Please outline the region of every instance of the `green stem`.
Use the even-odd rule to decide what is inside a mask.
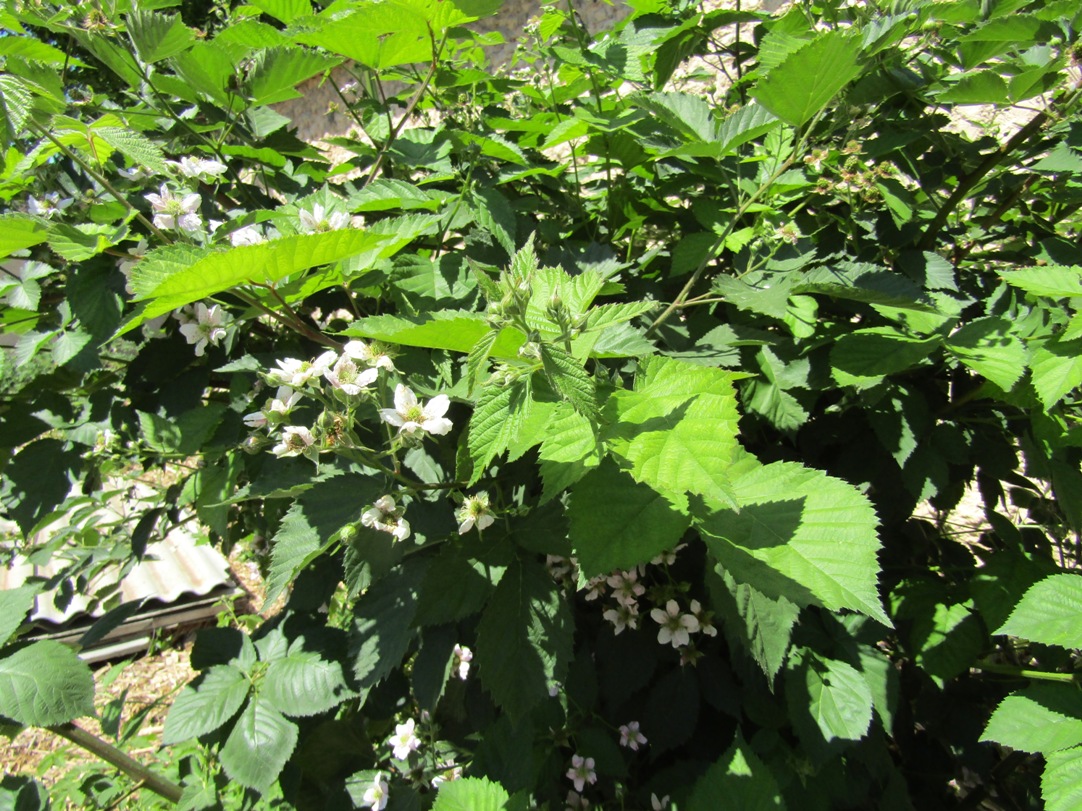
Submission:
[[[1079,679],[1079,674],[1038,671],[1011,665],[981,662],[975,668],[985,672],[1013,676],[1020,678],[1063,683],[1077,683]]]
[[[47,727],[50,731],[70,741],[114,766],[146,788],[175,804],[180,802],[183,791],[181,787],[159,775],[110,744],[89,732],[69,722],[65,724]]]
[[[270,290],[286,308],[289,315],[278,312],[267,307],[254,296],[242,290],[232,290],[231,292],[247,304],[256,308],[278,321],[288,328],[314,341],[337,351],[341,351],[342,345],[336,341],[307,325],[281,298],[274,289],[267,285],[258,285]]]

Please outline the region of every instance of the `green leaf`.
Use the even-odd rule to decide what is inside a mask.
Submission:
[[[296,273],[353,256],[372,249],[384,241],[384,236],[356,229],[334,231],[286,237],[255,245],[208,252],[187,251],[188,261],[183,260],[185,249],[167,249],[151,252],[133,269],[131,285],[137,292],[136,300],[148,301],[142,312],[125,325],[125,332],[147,320],[235,287],[251,284],[273,285]]]
[[[820,35],[785,58],[782,63],[768,72],[764,79],[759,81],[752,93],[761,105],[790,125],[798,127],[806,123],[829,104],[839,91],[860,74],[861,70],[858,61],[860,46],[858,38],[843,30],[837,29]]]
[[[578,412],[591,419],[597,419],[598,413],[594,380],[582,365],[566,351],[554,345],[542,343],[540,349],[543,367],[546,375],[556,392]]]
[[[848,740],[858,740],[866,734],[872,718],[873,701],[870,689],[860,673],[851,665],[843,661],[814,657],[796,671],[803,670],[803,681],[809,702],[806,706],[826,742],[837,739]]]
[[[946,348],[964,364],[986,378],[1005,391],[1010,391],[1024,373],[1028,354],[1025,346],[1014,332],[1012,322],[1003,317],[986,317],[970,322],[950,336],[946,342]]]
[[[606,439],[611,450],[628,464],[635,479],[664,494],[677,504],[689,491],[720,505],[736,506],[728,471],[737,447],[738,413],[732,375],[727,372],[667,358],[648,358],[641,363],[634,391],[617,391],[610,399],[604,411],[612,426]]]
[[[284,658],[276,659],[269,664],[260,687],[260,697],[283,714],[289,716],[309,716],[329,711],[353,695],[347,686],[341,665],[337,662],[325,660],[318,653],[300,650],[291,650]]]
[[[420,589],[420,595],[414,622],[418,625],[435,625],[457,621],[482,611],[493,589],[493,567],[474,561],[460,548],[453,546],[445,546],[428,569]]]
[[[1082,340],[1076,339],[1072,341],[1051,341],[1038,346],[1033,352],[1030,365],[1033,385],[1042,404],[1049,409],[1082,384]]]
[[[1082,266],[1045,266],[1000,272],[999,275],[1009,284],[1037,296],[1045,296],[1057,299],[1075,297],[1082,297]]]
[[[482,683],[502,710],[514,721],[525,716],[534,705],[547,696],[549,686],[563,681],[572,653],[574,623],[569,609],[557,585],[542,564],[529,560],[517,560],[504,574],[479,622],[475,661]]]
[[[876,533],[878,521],[869,500],[850,484],[792,462],[778,462],[763,466],[748,456],[734,473],[733,486],[740,512],[726,509],[708,509],[698,522],[713,555],[736,580],[746,582],[773,598],[784,597],[800,605],[818,604],[832,610],[852,609],[890,626],[880,602],[877,585],[879,540]]]
[[[234,666],[223,664],[213,666],[206,670],[198,681],[186,686],[174,701],[167,716],[162,735],[163,742],[167,744],[178,743],[202,736],[218,729],[237,713],[248,697],[251,685],[246,675]]]
[[[628,569],[647,562],[661,552],[676,546],[689,524],[689,518],[676,510],[668,499],[647,485],[636,482],[610,461],[604,461],[599,467],[585,475],[573,488],[569,510],[571,540],[584,576],[589,577],[619,569]]]
[[[353,662],[354,676],[362,689],[367,690],[400,665],[414,635],[413,621],[417,608],[420,585],[426,570],[422,564],[400,566],[373,584],[356,603],[350,637],[350,657]]]
[[[22,80],[17,77],[5,74],[0,76],[0,122],[2,122],[2,138],[0,138],[0,146],[5,150],[14,141],[23,136],[22,128],[30,114],[33,97]],[[9,216],[2,216],[0,220],[0,255],[5,255],[13,249],[6,249],[7,237],[3,229]],[[10,39],[5,37],[0,41],[6,42]]]
[[[632,98],[633,103],[650,111],[657,120],[669,125],[687,139],[696,141],[707,142],[714,140],[715,128],[710,105],[699,96],[681,92],[657,92],[638,94]]]
[[[313,10],[309,0],[251,0],[251,4],[275,19],[288,25],[296,18],[312,14]]]
[[[517,226],[514,210],[506,197],[494,187],[479,186],[474,188],[473,193],[478,199],[475,209],[478,224],[490,232],[499,244],[511,257],[515,252]]]
[[[997,742],[1017,750],[1047,754],[1082,745],[1082,700],[1075,686],[1069,685],[1038,683],[1006,697],[994,711],[980,740]]]
[[[817,267],[803,274],[792,285],[792,294],[822,294],[842,299],[923,311],[935,310],[928,298],[915,283],[902,274],[871,264],[842,262],[830,266]]]
[[[45,242],[48,237],[48,227],[42,222],[28,216],[13,214],[0,215],[0,257],[6,257],[17,251]],[[2,92],[2,85],[0,85],[0,92]]]
[[[81,455],[59,439],[47,438],[35,441],[23,447],[7,465],[3,472],[10,488],[4,494],[4,504],[24,534],[29,534],[39,522],[65,500],[71,490],[73,482],[82,465]]]
[[[490,385],[483,389],[471,418],[468,431],[468,446],[474,466],[470,484],[474,483],[483,476],[489,463],[508,448],[529,415],[532,402],[530,396],[530,378],[524,377],[507,386]]]
[[[438,194],[425,191],[412,184],[402,180],[386,178],[379,178],[349,198],[347,206],[350,211],[361,212],[392,210],[408,210],[417,209],[438,210],[444,203]]]
[[[341,63],[340,59],[319,54],[312,51],[289,47],[277,47],[264,50],[258,56],[249,74],[245,87],[252,100],[252,106],[263,106],[301,97],[295,86],[316,75],[330,70]]]
[[[484,778],[469,777],[442,782],[431,811],[501,811],[506,808],[509,796],[506,790],[500,785]]]
[[[54,67],[61,67],[66,64],[70,67],[87,67],[86,64],[62,50],[39,40],[25,36],[13,36],[9,34],[0,39],[0,55],[7,57],[15,57]]]
[[[78,657],[74,650],[56,641],[44,639],[0,658],[0,715],[29,726],[47,726],[65,723],[79,717],[94,714],[94,680],[89,666]]]
[[[854,331],[841,337],[830,352],[833,377],[840,385],[860,387],[873,384],[886,375],[902,372],[918,364],[940,345],[942,339],[937,336],[926,338],[914,338],[889,326]]]
[[[220,761],[229,777],[242,785],[265,793],[278,776],[296,746],[298,735],[298,727],[287,719],[258,694],[248,705],[234,726],[219,754]]]
[[[946,89],[939,93],[936,98],[939,102],[962,105],[983,104],[1002,105],[1009,101],[1008,89],[1005,79],[995,70],[979,70],[964,74],[955,81],[947,85]]]
[[[467,362],[467,369],[468,391],[471,394],[480,377],[488,368],[487,361],[491,353],[492,348],[499,336],[500,331],[496,329],[489,329],[469,351]]]
[[[133,163],[143,166],[158,175],[169,175],[169,170],[160,147],[144,135],[121,127],[104,126],[93,128],[92,133],[100,138],[130,159]]]
[[[789,650],[792,632],[800,612],[800,607],[783,596],[771,598],[749,584],[737,582],[728,572],[721,571],[718,578],[710,578],[712,605],[723,618],[722,624],[728,637],[737,639],[751,655],[771,684],[785,661]]]
[[[41,585],[33,584],[0,590],[0,648],[8,643],[34,606],[36,596],[41,590]]]
[[[347,525],[359,519],[360,515],[381,495],[379,482],[371,477],[349,474],[318,483],[304,493],[291,505],[274,537],[264,603],[269,606],[297,576],[303,570],[337,541],[339,532]]]
[[[188,49],[195,41],[195,33],[184,25],[179,14],[167,15],[141,9],[137,9],[127,14],[127,28],[141,61],[150,64],[168,58]]]
[[[993,633],[1009,635],[1046,645],[1057,645],[1073,649],[1082,648],[1082,576],[1071,573],[1063,573],[1050,576],[1040,581],[1028,589],[1005,623]]]
[[[1045,805],[1045,811],[1074,811],[1082,806],[1082,746],[1046,754],[1045,765],[1041,780],[1041,792]]]
[[[739,733],[730,748],[706,772],[694,785],[688,805],[689,811],[717,811],[720,798],[724,798],[725,806],[744,811],[783,811],[786,807],[781,791],[771,771],[751,750]]]
[[[491,329],[482,314],[451,310],[442,310],[422,316],[408,317],[389,315],[367,317],[354,322],[342,334],[354,337],[364,337],[389,343],[468,353],[482,340]],[[491,355],[502,358],[517,358],[517,351],[525,341],[525,336],[516,329],[507,328],[502,330],[491,348]]]
[[[221,422],[226,410],[225,404],[209,404],[200,408],[186,411],[178,418],[172,419],[140,411],[136,412],[138,416],[141,430],[147,445],[153,449],[163,453],[178,453],[186,455],[197,453]]]

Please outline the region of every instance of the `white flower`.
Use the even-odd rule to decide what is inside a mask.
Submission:
[[[249,225],[233,231],[229,236],[231,244],[235,247],[254,245],[267,241],[258,225]]]
[[[355,340],[347,343],[343,348],[343,352],[351,358],[365,362],[369,366],[386,369],[388,371],[396,371],[391,359],[378,345],[371,345]]]
[[[296,391],[288,386],[280,386],[277,390],[274,398],[268,401],[266,410],[274,414],[284,416],[288,415],[297,404],[302,397],[301,393]]]
[[[565,776],[573,782],[576,792],[582,792],[586,783],[593,784],[597,782],[597,776],[594,770],[595,762],[593,758],[588,757],[584,758],[577,754],[572,757],[572,765],[568,770]]]
[[[204,303],[200,302],[195,305],[193,320],[181,324],[180,330],[189,344],[195,344],[195,356],[203,356],[208,344],[217,345],[220,340],[226,336],[221,308],[218,304],[208,308]]]
[[[678,552],[684,548],[685,548],[686,544],[680,544],[671,550],[664,552],[653,558],[650,562],[653,565],[659,565],[663,564],[668,565],[672,565],[675,561]]]
[[[394,397],[395,409],[380,409],[381,416],[384,421],[399,428],[398,435],[413,436],[425,432],[437,435],[445,435],[452,429],[452,422],[444,416],[451,404],[447,395],[439,395],[433,398],[425,405],[421,404],[412,390],[402,384],[397,384]]]
[[[626,571],[613,573],[607,577],[607,583],[613,590],[613,595],[619,604],[627,606],[635,604],[638,597],[645,593],[645,587],[638,582],[638,572],[633,569]]]
[[[644,745],[648,742],[646,738],[640,731],[640,726],[638,721],[631,721],[627,724],[619,726],[620,737],[620,745],[635,751],[639,750],[640,745]]]
[[[55,192],[51,192],[44,195],[40,200],[31,195],[28,199],[27,204],[27,211],[32,215],[50,218],[65,209],[72,204],[74,198],[60,198],[59,193]]]
[[[467,679],[473,655],[471,650],[468,647],[457,644],[454,647],[453,652],[455,659],[455,668],[459,679],[464,681]]]
[[[466,499],[456,512],[456,519],[459,523],[458,532],[463,535],[475,526],[480,532],[493,524],[495,519],[490,510],[489,494],[482,491]]]
[[[129,168],[121,168],[117,169],[118,174],[130,181],[139,181],[147,178],[152,175],[141,166],[134,166]]]
[[[384,495],[377,500],[372,507],[365,511],[361,517],[361,523],[367,527],[392,534],[398,541],[403,541],[409,537],[411,530],[409,523],[402,516],[405,508],[398,507],[391,495]]]
[[[619,635],[625,628],[638,629],[639,611],[636,603],[630,604],[620,604],[603,612],[603,618],[613,624],[614,628],[614,635]]]
[[[712,621],[713,616],[713,612],[703,610],[698,600],[693,599],[690,603],[690,610],[698,622],[700,632],[707,636],[713,637],[717,636],[717,630]]]
[[[167,334],[163,327],[170,314],[165,314],[142,323],[141,329],[143,336],[148,340],[166,337]]]
[[[337,360],[332,369],[325,370],[324,375],[333,386],[348,395],[356,396],[367,390],[376,380],[378,376],[378,369],[372,368],[361,370],[350,356],[344,354]]]
[[[265,428],[268,424],[268,420],[265,414],[261,411],[257,411],[246,415],[242,418],[245,425],[252,429],[260,429]]]
[[[667,601],[665,609],[655,608],[651,611],[651,616],[660,626],[658,633],[658,644],[671,644],[675,648],[689,644],[690,640],[689,633],[699,632],[699,621],[692,614],[681,614],[677,601],[672,599]]]
[[[590,807],[589,801],[574,790],[568,792],[565,803],[566,807],[566,811],[582,811]]]
[[[341,212],[327,212],[321,204],[314,204],[311,212],[304,209],[299,210],[300,232],[306,234],[325,232],[344,229],[350,224],[350,218],[348,214]]]
[[[665,795],[659,799],[656,794],[652,793],[651,796],[651,805],[652,811],[667,811],[670,807],[670,799],[669,795]]]
[[[386,806],[388,802],[388,785],[387,781],[383,779],[381,773],[377,773],[373,780],[372,784],[365,792],[361,803],[374,811],[382,811]]]
[[[392,747],[394,758],[401,760],[405,760],[411,752],[416,751],[422,743],[415,733],[415,723],[413,719],[409,719],[405,724],[396,725],[396,731],[387,744]]]
[[[592,601],[596,600],[600,597],[604,596],[606,585],[606,575],[598,575],[587,581],[586,590],[584,597],[586,601]]]
[[[146,198],[151,204],[155,214],[153,222],[156,227],[166,229],[176,228],[184,231],[193,232],[199,230],[202,226],[202,220],[197,212],[201,202],[201,197],[197,194],[189,194],[181,198],[174,197],[166,185],[162,184],[160,188],[160,194],[146,194]]]
[[[445,782],[458,780],[462,778],[462,766],[454,766],[446,771],[433,777],[430,783],[433,788],[437,788]],[[442,764],[446,766],[451,764]]]
[[[287,385],[295,389],[301,388],[314,378],[322,376],[335,362],[337,355],[332,351],[328,351],[319,356],[315,361],[303,361],[293,358],[276,361],[278,368],[270,370],[267,374],[268,380],[275,385]]]
[[[315,439],[310,430],[303,426],[287,426],[283,431],[281,441],[271,451],[278,457],[298,456],[305,453],[314,444]]]
[[[176,168],[184,177],[195,178],[203,176],[217,177],[224,173],[228,167],[224,164],[216,160],[190,157],[184,157],[177,161],[169,161],[168,163]]]
[[[119,270],[126,277],[126,290],[130,293],[134,292],[130,286],[130,277],[133,267],[140,261],[147,251],[149,246],[145,239],[141,239],[137,245],[133,248],[129,249],[127,259],[119,260],[117,264]]]

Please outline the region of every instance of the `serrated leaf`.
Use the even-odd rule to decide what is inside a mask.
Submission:
[[[307,651],[290,651],[286,656],[270,662],[260,687],[260,697],[283,714],[289,716],[309,716],[329,711],[352,696],[339,663],[323,659],[318,653]]]
[[[472,484],[483,476],[489,463],[508,448],[529,414],[531,403],[529,377],[524,377],[507,386],[489,385],[482,391],[470,420],[468,431],[468,445],[473,464]]]
[[[546,428],[546,436],[542,443],[539,456],[543,460],[561,463],[572,463],[586,460],[595,466],[600,460],[601,450],[597,434],[593,422],[577,412],[567,403],[560,403]]]
[[[483,778],[468,777],[441,783],[432,811],[503,811],[509,799],[507,791],[499,784]]]
[[[0,76],[0,122],[2,122],[2,138],[0,138],[0,147],[6,150],[11,143],[23,135],[22,129],[31,112],[32,95],[22,80],[17,77],[5,74]],[[6,255],[10,250],[4,251],[4,234],[0,229],[0,254]],[[0,221],[1,227],[7,217],[2,217]]]
[[[872,718],[873,702],[870,690],[860,673],[851,665],[843,661],[815,657],[804,667],[803,680],[809,699],[808,710],[827,743],[835,739],[858,740],[866,734]]]
[[[634,478],[669,496],[674,503],[690,492],[699,494],[716,504],[736,506],[728,473],[737,445],[738,415],[732,374],[723,371],[658,356],[642,362],[634,391],[617,391],[606,406],[606,415],[612,425],[605,438],[612,452],[626,461]]]
[[[0,715],[29,726],[46,726],[65,723],[82,716],[94,714],[94,679],[88,665],[79,658],[73,649],[54,640],[42,640],[0,658]]]
[[[1014,332],[1012,323],[1008,319],[1000,317],[987,317],[974,320],[951,335],[946,342],[946,348],[964,364],[1005,391],[1010,391],[1024,373],[1028,354],[1025,346]]]
[[[510,256],[514,254],[517,232],[516,216],[513,209],[506,197],[494,187],[478,186],[472,192],[478,199],[475,209],[478,224],[491,233],[498,243]]]
[[[595,330],[602,330],[634,319],[651,312],[657,309],[657,303],[650,301],[640,301],[599,305],[591,308],[588,313],[586,323],[583,328],[584,333]]]
[[[66,499],[82,466],[82,456],[63,441],[53,438],[46,438],[37,440],[23,447],[5,467],[4,472],[7,483],[4,494],[4,505],[25,535],[30,533],[34,526]]]
[[[306,80],[335,67],[341,63],[340,59],[293,47],[273,47],[260,52],[249,74],[245,87],[252,100],[252,106],[265,106],[300,97],[295,87]]]
[[[198,682],[186,686],[177,697],[170,708],[162,734],[163,743],[174,744],[202,736],[218,729],[237,713],[248,697],[251,685],[248,679],[242,671],[230,665],[215,665],[206,670]]]
[[[999,275],[1009,284],[1034,295],[1056,298],[1082,297],[1082,266],[1045,266],[1000,272]]]
[[[6,645],[19,627],[27,618],[28,614],[34,606],[36,596],[41,590],[41,586],[37,584],[33,584],[0,590],[0,647]]]
[[[1029,588],[1004,624],[993,633],[1010,635],[1042,644],[1057,645],[1073,649],[1082,648],[1082,576],[1071,573],[1062,573],[1047,577]]]
[[[155,175],[169,175],[169,168],[165,161],[160,147],[144,135],[119,127],[104,126],[93,128],[92,132],[97,136],[129,158],[132,162],[151,170]]]
[[[606,461],[583,477],[573,488],[569,510],[571,540],[584,576],[589,577],[619,569],[628,569],[647,562],[661,552],[675,547],[689,524],[689,518],[675,509],[670,501],[651,487],[636,482],[610,461]]]
[[[734,472],[733,486],[740,513],[725,509],[710,510],[698,520],[711,553],[734,578],[747,583],[775,598],[783,596],[799,605],[818,604],[832,610],[853,609],[889,626],[890,622],[881,605],[878,593],[878,520],[868,499],[850,484],[794,463],[784,461],[763,466],[748,456]]]
[[[270,16],[288,25],[296,18],[312,14],[312,7],[309,0],[252,0],[251,4]]]
[[[445,546],[428,569],[420,588],[419,600],[414,621],[417,625],[435,625],[457,621],[482,611],[493,589],[493,583],[502,573],[502,568],[473,562],[462,549],[454,546]]]
[[[1082,702],[1076,687],[1072,685],[1038,683],[1006,697],[994,711],[980,739],[984,741],[994,741],[1018,750],[1047,754],[1082,745]]]
[[[48,237],[48,227],[42,222],[28,216],[13,214],[0,215],[0,257],[6,257],[17,251],[45,242]]]
[[[378,479],[352,474],[318,483],[299,497],[289,509],[274,537],[264,603],[269,606],[307,565],[313,562],[336,541],[338,532],[346,525],[359,520],[360,514],[382,495]]]
[[[463,311],[442,310],[426,315],[409,317],[389,315],[367,317],[354,322],[342,334],[354,337],[364,337],[389,343],[468,353],[484,338],[491,328],[482,314]],[[502,358],[517,358],[517,351],[525,341],[525,336],[516,329],[505,328],[499,334],[491,349],[491,355]]]
[[[598,412],[596,397],[596,387],[593,379],[583,366],[570,354],[561,348],[548,344],[542,344],[540,350],[543,367],[549,381],[558,394],[580,413],[589,418],[596,419]]]
[[[295,748],[298,737],[298,727],[287,719],[267,702],[257,695],[248,705],[234,726],[219,754],[220,761],[227,775],[236,782],[260,792],[266,792],[276,779]]]
[[[751,93],[758,102],[785,122],[795,127],[804,125],[829,104],[834,97],[861,72],[858,60],[860,49],[859,40],[847,31],[836,29],[823,34],[789,54],[779,65],[768,72],[764,79],[760,80]]]
[[[549,685],[563,681],[572,653],[574,623],[569,609],[558,587],[542,565],[533,561],[517,560],[504,574],[480,620],[475,660],[482,683],[502,710],[514,720],[521,718],[547,694]]]
[[[882,327],[855,331],[842,336],[831,351],[832,376],[840,385],[860,387],[873,384],[886,375],[898,373],[909,369],[923,361],[942,341],[941,337],[915,338],[891,327]]]
[[[467,359],[467,369],[468,391],[471,394],[482,373],[487,370],[487,361],[501,331],[490,328],[470,350]]]
[[[1030,364],[1033,385],[1041,402],[1047,409],[1051,408],[1069,393],[1082,385],[1082,340],[1077,339],[1070,341],[1050,341],[1038,346],[1033,352]]]
[[[876,265],[844,262],[829,266],[817,267],[803,274],[792,285],[792,294],[822,294],[843,299],[923,311],[935,311],[933,305],[920,288],[904,275]]]
[[[128,32],[142,61],[149,64],[168,58],[188,49],[195,41],[195,33],[183,24],[179,14],[167,15],[142,9],[137,9],[130,12],[126,19]]]
[[[1041,793],[1045,806],[1045,811],[1074,811],[1082,806],[1082,746],[1047,754],[1045,758],[1045,766],[1041,780]]]
[[[975,104],[990,104],[995,105],[1006,104],[1009,99],[1007,84],[1003,77],[995,70],[979,70],[961,75],[957,80],[947,85],[946,89],[940,92],[936,98],[941,103],[964,105]]]
[[[724,798],[727,806],[745,811],[783,811],[786,807],[781,791],[771,771],[754,753],[739,734],[723,756],[708,769],[693,787],[688,805],[689,811],[717,811],[719,798]]]
[[[369,689],[399,665],[415,633],[413,622],[417,607],[421,583],[425,573],[425,567],[422,562],[414,565],[402,565],[373,584],[359,599],[354,610],[354,619],[350,634],[350,658],[353,662],[353,675],[363,690]]]
[[[799,606],[784,597],[769,597],[748,584],[738,582],[727,572],[721,570],[719,578],[711,582],[712,605],[723,617],[723,626],[728,637],[738,639],[762,670],[771,684],[784,663],[789,650],[792,632],[800,611]],[[718,589],[724,589],[727,594],[719,594]]]
[[[403,180],[384,178],[379,178],[349,198],[348,209],[357,212],[367,212],[399,209],[404,210],[420,209],[437,210],[442,206],[442,198],[436,193],[431,193]]]
[[[206,252],[188,252],[194,261],[182,261],[183,250],[163,250],[159,261],[159,251],[151,252],[132,270],[132,288],[137,291],[136,300],[147,302],[140,314],[125,325],[125,332],[147,320],[235,287],[251,284],[273,285],[296,273],[353,256],[377,247],[385,240],[384,236],[356,229],[334,231],[285,237],[256,245]]]

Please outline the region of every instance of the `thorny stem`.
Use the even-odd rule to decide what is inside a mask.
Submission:
[[[437,46],[433,33],[429,27],[429,32],[433,47],[432,61],[421,85],[415,92],[409,101],[401,117],[392,127],[387,139],[381,147],[370,172],[362,185],[364,189],[375,180],[381,169],[384,159],[397,138],[398,134],[411,116],[426,92],[438,68],[439,61],[447,40],[447,33],[443,36]]]
[[[974,668],[984,672],[1013,676],[1019,678],[1066,683],[1077,683],[1080,679],[1080,675],[1071,673],[1058,673],[1032,670],[1012,665],[987,662],[979,662]]]
[[[181,787],[149,769],[120,750],[103,740],[73,723],[68,723],[47,727],[50,731],[70,741],[114,766],[146,788],[175,804],[180,802],[183,791]]]
[[[76,163],[130,212],[153,234],[165,243],[170,244],[175,241],[159,229],[140,212],[101,174],[94,169],[80,156],[72,151],[49,132],[35,122],[28,120],[28,125],[52,143],[67,157]]]

